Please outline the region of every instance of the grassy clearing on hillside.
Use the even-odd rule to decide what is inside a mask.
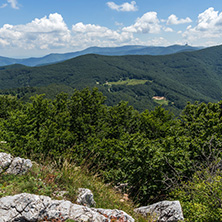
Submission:
[[[128,79],[126,80],[121,80],[114,82],[108,82],[104,85],[135,85],[146,84],[144,83],[148,82],[148,80],[136,79]]]
[[[166,105],[166,107],[169,103],[169,101],[165,99],[157,100],[159,99],[153,99],[153,101],[160,105]]]
[[[18,194],[23,192],[35,194],[40,195],[45,195],[50,197],[53,199],[65,199],[71,201],[72,203],[76,203],[78,188],[88,188],[93,192],[96,203],[96,208],[115,209],[120,209],[124,211],[130,215],[136,219],[134,220],[141,222],[150,221],[134,213],[133,209],[137,207],[127,198],[125,198],[124,194],[119,193],[115,190],[109,185],[103,183],[98,177],[90,175],[85,166],[81,168],[69,163],[68,161],[65,161],[60,169],[56,165],[51,162],[46,165],[39,164],[34,162],[31,170],[25,175],[17,176],[4,174],[0,175],[0,198],[5,196]],[[59,191],[68,191],[64,196],[59,196]]]

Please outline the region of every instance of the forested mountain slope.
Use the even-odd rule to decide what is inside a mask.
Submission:
[[[139,55],[123,56],[104,56],[92,54],[78,57],[61,63],[33,68],[19,65],[1,67],[0,74],[0,90],[6,90],[21,87],[27,87],[25,91],[30,92],[30,87],[43,87],[32,89],[33,93],[42,93],[50,91],[51,96],[53,96],[54,88],[58,92],[60,87],[71,92],[73,88],[80,89],[86,87],[98,87],[107,98],[107,104],[115,104],[121,100],[126,100],[136,108],[140,110],[148,108],[153,108],[155,104],[162,103],[168,107],[177,110],[182,109],[185,105],[187,101],[217,101],[221,99],[222,95],[222,46],[218,46],[192,52],[184,52],[176,54],[161,56],[143,56]],[[162,100],[153,99],[154,96],[164,97]],[[19,91],[14,90],[10,92],[18,93]]]

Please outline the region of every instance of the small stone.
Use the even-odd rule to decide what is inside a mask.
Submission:
[[[124,193],[123,198],[125,201],[129,201],[128,194],[125,194]]]
[[[77,200],[77,204],[83,205],[88,207],[92,207],[96,205],[96,202],[94,201],[93,194],[91,191],[91,190],[84,188],[79,188],[78,191],[79,195],[78,193]]]

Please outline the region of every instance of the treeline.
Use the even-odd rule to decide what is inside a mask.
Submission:
[[[16,155],[39,159],[49,157],[59,161],[67,158],[77,164],[87,166],[90,172],[100,175],[105,181],[115,184],[126,183],[128,191],[133,199],[140,204],[145,204],[168,198],[180,198],[185,210],[185,216],[189,215],[190,221],[220,221],[222,199],[221,178],[222,116],[222,101],[215,103],[188,104],[181,115],[177,118],[163,108],[158,107],[151,111],[147,110],[141,113],[125,102],[121,102],[113,107],[105,105],[105,96],[95,88],[91,90],[87,88],[80,91],[76,90],[70,98],[64,93],[59,94],[54,100],[46,99],[42,94],[31,98],[31,102],[24,103],[15,97],[5,96],[0,96],[0,140],[8,142],[10,152]],[[192,220],[200,212],[203,220]],[[203,189],[198,197],[196,192],[192,193],[196,188]],[[210,186],[204,186],[208,181]],[[216,191],[216,198],[212,197]]]

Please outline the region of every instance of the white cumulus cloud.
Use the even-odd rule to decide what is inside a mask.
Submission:
[[[25,25],[22,25],[16,27],[26,32],[39,32],[43,33],[62,32],[67,32],[68,30],[68,28],[65,23],[62,16],[60,14],[56,13],[52,14],[51,13],[47,19],[47,16],[46,16],[40,19],[37,18],[32,21],[32,22]]]
[[[4,51],[12,53],[13,51],[20,52],[31,53],[44,51],[45,52],[72,51],[80,50],[92,46],[117,46],[123,44],[135,44],[137,40],[132,33],[127,32],[120,30],[113,30],[106,27],[94,24],[85,24],[81,22],[73,25],[71,30],[68,28],[61,15],[57,13],[56,13],[40,18],[36,18],[29,23],[16,25],[6,24],[0,27],[0,48],[2,53]]]
[[[74,42],[78,44],[80,43],[86,47],[94,45],[101,46],[113,46],[121,43],[130,42],[133,38],[132,34],[127,32],[120,32],[113,30],[109,29],[109,28],[93,24],[84,24],[81,22],[72,26],[73,38]]]
[[[141,18],[137,18],[136,22],[133,25],[126,27],[123,28],[123,31],[134,33],[159,33],[161,29],[161,25],[159,24],[160,22],[158,18],[157,17],[157,13],[155,12],[146,12]]]
[[[187,23],[191,23],[193,21],[188,17],[184,19],[177,19],[179,18],[175,15],[173,14],[169,16],[167,22],[168,25],[175,25]]]
[[[22,25],[16,25],[14,26],[9,24],[5,24],[0,30],[0,37],[2,45],[9,45],[12,47],[20,47],[24,49],[37,48],[42,48],[42,46],[49,48],[64,46],[68,42],[70,38],[70,32],[63,20],[62,16],[56,13],[50,14],[48,18],[44,17],[40,19],[36,19],[29,23]]]
[[[215,42],[214,41],[213,39],[217,39],[222,38],[222,11],[220,14],[217,10],[216,12],[213,7],[210,7],[202,13],[199,14],[196,26],[192,27],[191,25],[187,27],[186,31],[183,33],[183,37],[190,41],[195,41],[206,39],[208,39],[209,43],[211,41]]]
[[[163,30],[166,32],[173,32],[173,29],[169,27],[163,27]]]
[[[133,11],[137,11],[138,9],[138,8],[135,1],[131,1],[131,3],[126,2],[120,5],[115,4],[117,3],[111,2],[107,2],[108,7],[112,9],[112,10],[121,11],[128,12]]]

